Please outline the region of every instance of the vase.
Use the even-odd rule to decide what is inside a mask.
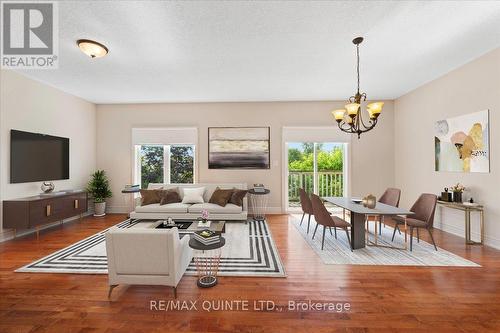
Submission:
[[[453,192],[453,201],[457,203],[462,203],[462,192]]]
[[[94,216],[98,217],[105,216],[106,202],[95,202],[95,211]]]
[[[363,205],[364,206],[368,208],[372,209],[376,207],[376,198],[374,195],[370,194],[368,196],[364,197],[362,201]]]
[[[41,186],[41,190],[45,193],[49,193],[53,191],[55,187],[53,183],[51,182],[43,182]]]

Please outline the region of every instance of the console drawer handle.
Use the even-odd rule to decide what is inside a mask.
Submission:
[[[74,208],[77,209],[79,208],[79,201],[80,200],[76,199],[74,201]]]
[[[51,205],[47,205],[46,208],[46,215],[49,216],[51,215]]]

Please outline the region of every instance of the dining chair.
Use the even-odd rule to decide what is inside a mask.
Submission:
[[[395,207],[399,207],[400,198],[401,194],[401,190],[396,188],[387,188],[378,201],[381,203],[389,205]],[[379,220],[379,234],[381,234],[381,231],[382,225],[384,221],[384,216],[382,216]]]
[[[419,243],[419,229],[422,228],[427,229],[435,249],[437,252],[437,248],[431,230],[433,227],[434,218],[437,201],[437,195],[425,193],[421,194],[410,210],[414,214],[406,218],[406,223],[410,230],[410,251],[412,251],[413,235],[413,229],[417,229],[417,240]],[[392,218],[396,224],[393,232],[392,241],[394,241],[395,231],[399,229],[399,224],[405,224],[405,217],[397,216]]]
[[[353,251],[348,229],[352,225],[344,220],[336,216],[331,215],[326,208],[319,196],[311,193],[311,199],[314,217],[317,223],[312,238],[314,239],[315,234],[319,225],[323,225],[323,231],[322,244],[321,248],[323,251],[326,227],[336,227],[344,229],[346,233],[348,241],[351,251]]]
[[[309,232],[311,215],[313,215],[313,210],[311,201],[308,194],[307,193],[303,188],[299,188],[299,193],[300,201],[303,212],[302,218],[300,224],[301,226],[304,219],[306,213],[307,215],[308,213],[308,218],[307,233]]]

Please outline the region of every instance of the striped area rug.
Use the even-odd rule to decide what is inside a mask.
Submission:
[[[225,235],[226,243],[221,250],[221,260],[218,275],[223,276],[279,277],[286,277],[285,270],[271,233],[266,221],[257,222],[252,220],[247,223],[239,222],[227,222]],[[109,228],[20,268],[15,272],[52,273],[97,274],[107,274],[107,260],[105,244],[105,235]],[[115,225],[120,228],[135,228],[146,227],[153,222],[142,222],[138,220],[127,220]],[[196,275],[196,268],[193,261],[188,268],[186,275]],[[188,235],[180,232],[180,237],[191,237]]]
[[[480,267],[480,265],[438,247],[438,251],[435,251],[433,245],[424,241],[417,242],[415,237],[413,241],[413,251],[396,249],[384,247],[368,246],[364,248],[355,250],[351,252],[345,231],[337,229],[337,240],[326,230],[324,249],[321,251],[322,229],[320,225],[313,241],[312,236],[316,224],[311,216],[311,224],[309,234],[307,234],[307,217],[300,226],[301,215],[290,215],[289,222],[297,229],[304,239],[320,258],[324,264],[332,265],[336,264],[359,265],[391,265],[414,266],[451,266]],[[378,243],[382,245],[389,246],[404,247],[404,234],[400,235],[397,232],[393,243],[391,240],[393,232],[393,227],[386,226],[382,228],[382,235],[378,235]],[[373,223],[370,223],[371,231],[369,237],[373,241]]]

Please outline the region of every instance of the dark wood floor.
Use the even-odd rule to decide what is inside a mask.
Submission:
[[[287,278],[242,278],[222,277],[218,286],[211,289],[197,289],[194,277],[184,277],[178,287],[178,300],[272,300],[278,305],[287,305],[288,300],[322,302],[349,302],[352,310],[342,313],[307,311],[300,312],[256,311],[210,312],[201,311],[150,311],[149,306],[151,300],[172,299],[171,288],[147,286],[117,287],[111,302],[107,298],[107,275],[95,275],[13,273],[15,269],[125,219],[123,215],[111,215],[105,218],[89,218],[42,232],[38,242],[33,235],[0,244],[0,332],[189,332],[467,332],[500,332],[500,251],[485,247],[463,245],[463,239],[435,230],[435,239],[439,246],[481,264],[482,268],[446,268],[371,266],[324,265],[289,223],[286,215],[269,216],[269,224],[288,274]]]

